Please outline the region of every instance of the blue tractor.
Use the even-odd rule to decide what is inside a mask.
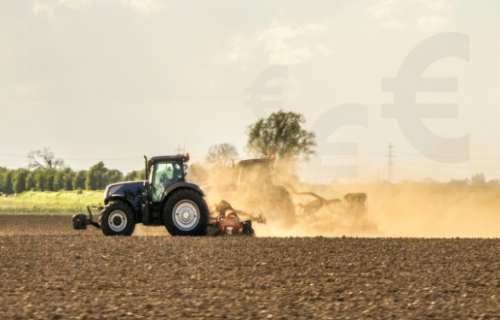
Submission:
[[[93,221],[91,208],[88,205],[89,218],[84,213],[73,216],[73,227],[77,230],[85,229],[89,225],[100,228],[105,236],[129,236],[133,234],[136,224],[141,223],[147,226],[155,226],[164,225],[170,234],[174,236],[198,236],[205,235],[209,219],[209,211],[204,194],[198,185],[185,181],[189,153],[182,155],[157,156],[148,159],[145,155],[145,163],[146,181],[122,182],[108,185],[104,193],[104,207],[100,207],[99,223]]]

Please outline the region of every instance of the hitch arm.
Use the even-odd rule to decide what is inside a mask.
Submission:
[[[88,225],[92,225],[97,228],[100,229],[101,227],[98,222],[93,222],[93,218],[91,210],[89,205],[87,205],[87,209],[89,213],[90,217],[91,218],[87,220],[87,223]]]

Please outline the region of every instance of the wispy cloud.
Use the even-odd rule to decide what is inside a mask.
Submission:
[[[79,9],[79,8],[92,5],[95,2],[114,2],[131,8],[135,10],[147,13],[155,11],[163,11],[165,8],[165,3],[159,0],[59,0],[59,4],[75,9]]]
[[[367,10],[370,15],[375,18],[392,17],[392,15],[395,9],[395,6],[398,4],[399,0],[384,0],[373,6],[368,7]]]
[[[448,20],[442,17],[438,16],[430,16],[424,15],[419,18],[418,23],[418,24],[420,31],[425,32],[434,32],[441,29],[445,28],[448,24]]]
[[[45,14],[49,17],[53,16],[54,14],[52,8],[45,3],[42,3],[41,0],[34,0],[32,8],[32,12],[36,14]]]
[[[452,4],[450,0],[382,0],[376,4],[367,8],[367,12],[371,17],[380,21],[380,25],[384,28],[405,29],[409,28],[418,29],[423,32],[430,32],[447,26],[447,19],[443,16],[452,8]]]
[[[267,52],[269,63],[291,65],[299,63],[309,59],[316,54],[326,56],[330,54],[330,50],[325,45],[319,44],[311,44],[310,38],[321,33],[325,30],[326,26],[318,24],[307,24],[295,27],[290,24],[282,23],[274,20],[269,28],[255,34],[251,37],[245,37],[239,36],[235,39],[233,48],[230,54],[231,59],[235,61],[242,61],[251,58],[252,52]]]

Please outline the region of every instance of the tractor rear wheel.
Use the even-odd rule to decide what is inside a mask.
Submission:
[[[176,191],[168,197],[165,203],[163,211],[163,218],[167,231],[173,236],[198,236],[205,235],[207,227],[209,215],[208,207],[202,195],[195,190],[185,189]]]
[[[105,206],[101,213],[99,218],[103,234],[107,236],[129,236],[133,234],[135,227],[135,223],[134,214],[131,208],[126,204],[120,201],[114,201]]]
[[[277,199],[268,205],[264,211],[267,222],[285,229],[290,229],[295,225],[296,221],[296,216],[295,207],[291,199],[287,196],[283,196]]]

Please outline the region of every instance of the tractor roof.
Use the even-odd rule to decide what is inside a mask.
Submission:
[[[257,164],[262,164],[269,163],[273,160],[269,158],[258,158],[256,159],[250,159],[242,160],[238,162],[238,165],[243,166],[247,166]]]
[[[188,161],[189,159],[189,157],[185,155],[181,154],[176,154],[178,155],[174,155],[156,156],[152,157],[147,160],[152,162],[165,161],[173,161],[171,160],[178,161]]]

